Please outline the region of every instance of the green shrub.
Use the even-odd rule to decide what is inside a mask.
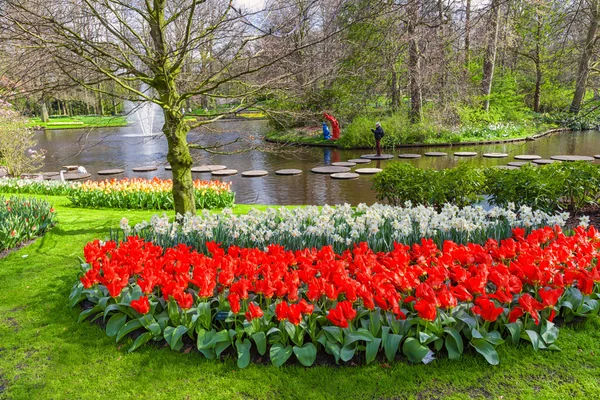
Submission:
[[[54,210],[48,202],[32,198],[27,198],[15,197],[8,199],[0,197],[0,252],[16,247],[21,243],[43,234],[51,228],[54,224]]]

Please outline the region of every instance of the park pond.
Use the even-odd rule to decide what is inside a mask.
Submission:
[[[361,203],[372,204],[376,202],[375,193],[371,189],[372,176],[364,175],[352,180],[334,180],[327,175],[313,174],[311,168],[356,158],[373,151],[365,150],[345,150],[317,147],[295,147],[273,152],[252,151],[231,155],[210,154],[197,150],[192,151],[196,165],[212,164],[223,165],[239,171],[237,175],[216,178],[209,173],[198,173],[193,176],[200,180],[216,179],[232,183],[232,189],[236,194],[236,202],[244,204],[316,205],[348,203],[354,205]],[[135,125],[122,128],[110,128],[51,130],[37,132],[38,147],[47,150],[43,171],[58,171],[63,165],[79,165],[85,167],[94,180],[107,178],[98,175],[97,171],[116,168],[125,169],[124,173],[110,177],[171,178],[171,171],[165,169],[166,163],[167,143],[162,134],[145,135]],[[484,166],[504,165],[515,160],[514,155],[532,154],[547,158],[556,155],[579,155],[592,156],[600,153],[600,131],[594,131],[556,133],[536,140],[512,143],[472,146],[403,148],[385,152],[395,156],[392,161],[373,161],[359,167],[384,168],[391,162],[408,162],[418,167],[442,169],[465,163]],[[266,121],[226,120],[190,132],[187,140],[205,145],[232,141],[239,137],[253,138],[255,144],[259,145],[262,137],[269,129]],[[269,172],[268,176],[253,178],[242,177],[239,173],[249,170],[265,170]],[[295,176],[279,176],[274,172],[281,169],[301,169],[303,174]],[[133,172],[131,168],[149,165],[158,166],[157,170],[149,172]],[[509,157],[496,159],[481,157],[485,153],[506,153]],[[417,159],[398,159],[397,154],[410,153],[424,155]],[[478,152],[476,157],[455,157],[454,152]],[[251,145],[247,142],[227,146],[228,152]],[[426,152],[445,152],[448,156],[438,157],[425,157]]]

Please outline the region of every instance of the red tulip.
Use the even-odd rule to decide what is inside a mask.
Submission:
[[[520,307],[516,307],[510,311],[508,317],[509,322],[512,323],[516,322],[518,318],[524,315],[524,310]]]
[[[326,318],[330,321],[335,325],[342,328],[348,328],[349,325],[347,320],[344,315],[342,309],[337,307],[330,309],[328,313]]]
[[[531,295],[527,293],[522,295],[519,299],[519,303],[524,311],[528,312],[532,317],[537,325],[539,324],[539,316],[538,311],[542,310],[544,307],[540,302],[534,299]]]
[[[561,289],[546,289],[548,290],[540,289],[538,292],[542,300],[542,304],[544,308],[553,308],[556,304],[563,293],[565,289],[559,288]]]
[[[502,307],[496,307],[493,301],[483,296],[476,299],[475,302],[476,305],[471,308],[473,313],[481,316],[484,320],[489,322],[493,322],[497,320],[498,316],[502,314],[504,310]]]
[[[419,300],[415,303],[414,307],[417,312],[419,317],[424,320],[431,321],[435,320],[437,314],[437,310],[435,305],[428,302],[424,300]]]
[[[263,316],[264,314],[261,308],[253,303],[254,302],[250,302],[248,306],[248,310],[245,314],[245,316],[248,321],[252,321],[255,318],[259,318]]]
[[[135,309],[138,313],[143,314],[147,314],[150,310],[150,305],[147,296],[143,296],[136,300],[132,300],[130,303],[130,306]]]
[[[193,298],[191,294],[181,291],[183,292],[179,292],[175,293],[174,298],[181,308],[185,310],[191,308],[193,304]]]
[[[230,310],[231,308],[232,313],[236,314],[239,313],[241,307],[240,304],[240,298],[238,294],[234,293],[230,293],[227,298],[230,305]]]

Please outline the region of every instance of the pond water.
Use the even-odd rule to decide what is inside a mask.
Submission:
[[[232,183],[237,203],[248,204],[316,205],[349,203],[353,205],[363,202],[369,204],[376,202],[375,194],[371,189],[372,176],[363,175],[359,179],[346,181],[335,180],[326,175],[318,175],[310,172],[311,168],[359,157],[363,154],[374,152],[367,150],[344,150],[310,147],[297,148],[283,153],[267,153],[254,151],[233,155],[212,155],[194,150],[195,164],[221,164],[239,171],[261,169],[269,171],[269,175],[261,178],[244,178],[239,175],[217,178],[207,174],[194,174],[195,179],[216,179]],[[125,169],[125,173],[114,177],[171,178],[171,172],[163,168],[166,164],[167,143],[162,135],[144,136],[134,127],[81,129],[37,131],[38,147],[47,150],[44,171],[58,171],[64,165],[80,165],[85,167],[94,179],[106,179],[96,174],[98,170],[118,168]],[[418,148],[406,148],[385,152],[390,154],[409,153],[423,154],[430,151],[448,152],[446,157],[424,157],[413,160],[374,161],[362,166],[384,168],[389,162],[407,162],[422,168],[447,168],[462,162],[484,166],[503,165],[514,160],[512,156],[522,154],[536,154],[546,158],[560,154],[593,156],[600,153],[600,131],[595,131],[557,133],[537,140],[511,144]],[[266,121],[231,120],[218,122],[207,128],[191,131],[187,140],[205,145],[231,141],[240,136],[256,138],[256,144],[268,130]],[[277,176],[273,171],[286,168],[302,169],[303,173],[299,176]],[[134,166],[159,165],[158,171],[143,173],[131,172]],[[509,157],[501,159],[482,158],[481,154],[490,152],[508,153]],[[473,151],[479,154],[475,157],[456,157],[451,154],[458,151]],[[250,145],[245,143],[226,147],[230,150]]]

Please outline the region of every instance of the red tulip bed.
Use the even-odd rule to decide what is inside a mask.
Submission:
[[[185,343],[194,343],[200,353],[209,360],[236,353],[239,368],[247,367],[253,356],[268,356],[273,365],[280,366],[293,357],[304,366],[313,365],[318,353],[328,353],[336,363],[353,361],[371,363],[377,358],[392,360],[403,356],[412,363],[429,362],[437,357],[459,358],[464,352],[479,353],[492,365],[500,362],[496,347],[508,343],[530,342],[534,349],[557,349],[558,326],[554,322],[567,323],[575,318],[596,315],[599,310],[600,268],[597,264],[600,245],[600,234],[593,228],[576,228],[572,235],[566,235],[558,228],[545,227],[525,236],[521,229],[514,229],[512,238],[497,242],[491,239],[483,245],[459,245],[446,241],[441,250],[430,239],[411,246],[396,244],[393,251],[374,253],[364,243],[340,254],[334,253],[331,247],[289,251],[276,244],[265,250],[230,247],[225,250],[215,243],[207,243],[208,254],[201,254],[183,245],[166,249],[134,237],[120,243],[95,241],[86,245],[83,273],[71,294],[71,305],[84,304],[79,320],[103,319],[108,335],[120,341],[129,335],[135,337],[129,352],[150,341],[165,341],[174,350],[181,350]]]

